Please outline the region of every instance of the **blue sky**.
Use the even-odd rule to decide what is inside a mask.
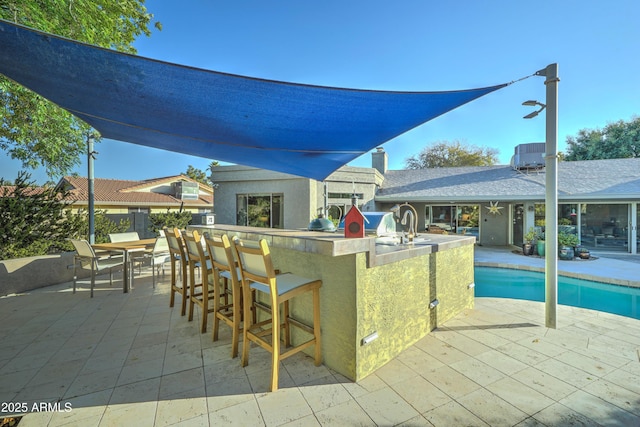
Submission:
[[[423,0],[393,2],[374,0],[308,2],[289,0],[270,2],[252,0],[233,2],[199,0],[171,1],[147,1],[146,6],[164,28],[134,42],[139,55],[190,66],[261,78],[329,86],[386,90],[417,91],[454,90],[488,86],[514,81],[556,62],[559,67],[559,149],[564,151],[566,137],[576,135],[581,128],[600,128],[616,120],[629,120],[640,112],[640,24],[640,3],[636,0],[575,0],[526,2],[509,0],[440,2]],[[405,160],[433,142],[454,140],[498,149],[500,163],[508,165],[516,144],[545,141],[544,113],[532,120],[521,119],[533,109],[520,105],[527,99],[545,100],[544,77],[530,77],[452,111],[384,144],[391,169],[403,169]],[[96,178],[143,179],[184,173],[189,165],[205,170],[212,159],[203,159],[105,139],[97,145]],[[21,164],[4,158],[0,162],[0,176],[13,180]],[[365,154],[350,164],[356,166],[370,166],[371,154]],[[31,172],[40,183],[46,180],[43,170]],[[85,162],[75,170],[85,176]]]

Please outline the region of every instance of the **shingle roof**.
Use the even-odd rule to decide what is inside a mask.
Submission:
[[[384,176],[384,182],[376,196],[376,200],[404,200],[408,201],[433,200],[471,201],[502,200],[544,199],[545,191],[545,176],[544,169],[538,172],[515,171],[511,166],[489,166],[487,167],[469,167],[437,168],[410,170],[389,170]],[[571,162],[565,161],[558,163],[558,189],[559,199],[588,199],[592,198],[607,199],[640,199],[640,158],[630,158]]]
[[[185,176],[180,175],[176,176],[138,181],[95,178],[94,183],[94,201],[98,204],[114,204],[136,206],[179,206],[183,201],[185,206],[211,206],[213,202],[213,195],[200,195],[199,200],[182,200],[167,194],[150,191],[151,188],[178,181],[185,181],[196,182]],[[84,177],[67,176],[60,181],[59,185],[65,185],[70,189],[69,200],[80,202],[88,202],[88,179]],[[204,188],[211,190],[209,186]]]

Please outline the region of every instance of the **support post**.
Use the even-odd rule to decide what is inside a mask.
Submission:
[[[94,198],[94,153],[94,139],[93,135],[89,135],[87,143],[88,143],[88,204],[89,226],[89,234],[88,238],[90,244],[95,244],[95,221]]]
[[[559,81],[558,74],[558,64],[554,63],[547,66],[544,70],[540,70],[537,74],[545,76],[546,96],[546,128],[545,173],[545,286],[545,323],[547,328],[557,328],[558,270],[558,213],[557,168],[558,158],[557,145],[558,123],[558,107],[557,102],[558,90],[557,85]]]

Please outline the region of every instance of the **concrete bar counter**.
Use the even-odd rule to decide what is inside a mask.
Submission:
[[[213,235],[225,234],[249,240],[266,239],[271,249],[275,268],[310,278],[320,278],[323,282],[321,290],[321,321],[323,361],[326,366],[355,381],[362,379],[382,366],[442,323],[474,304],[474,289],[468,285],[474,283],[473,252],[475,238],[451,235],[421,234],[414,243],[393,246],[377,245],[374,237],[347,240],[341,232],[332,233],[248,227],[220,224],[213,226],[189,226],[201,233],[208,232]],[[311,323],[311,297],[303,296],[292,301],[293,315]]]

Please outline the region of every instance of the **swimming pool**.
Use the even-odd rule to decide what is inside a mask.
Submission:
[[[640,288],[624,287],[558,275],[558,304],[591,309],[621,315],[633,318],[640,319]],[[475,297],[495,297],[521,299],[544,302],[545,297],[545,284],[544,273],[521,270],[487,267],[475,267]]]

